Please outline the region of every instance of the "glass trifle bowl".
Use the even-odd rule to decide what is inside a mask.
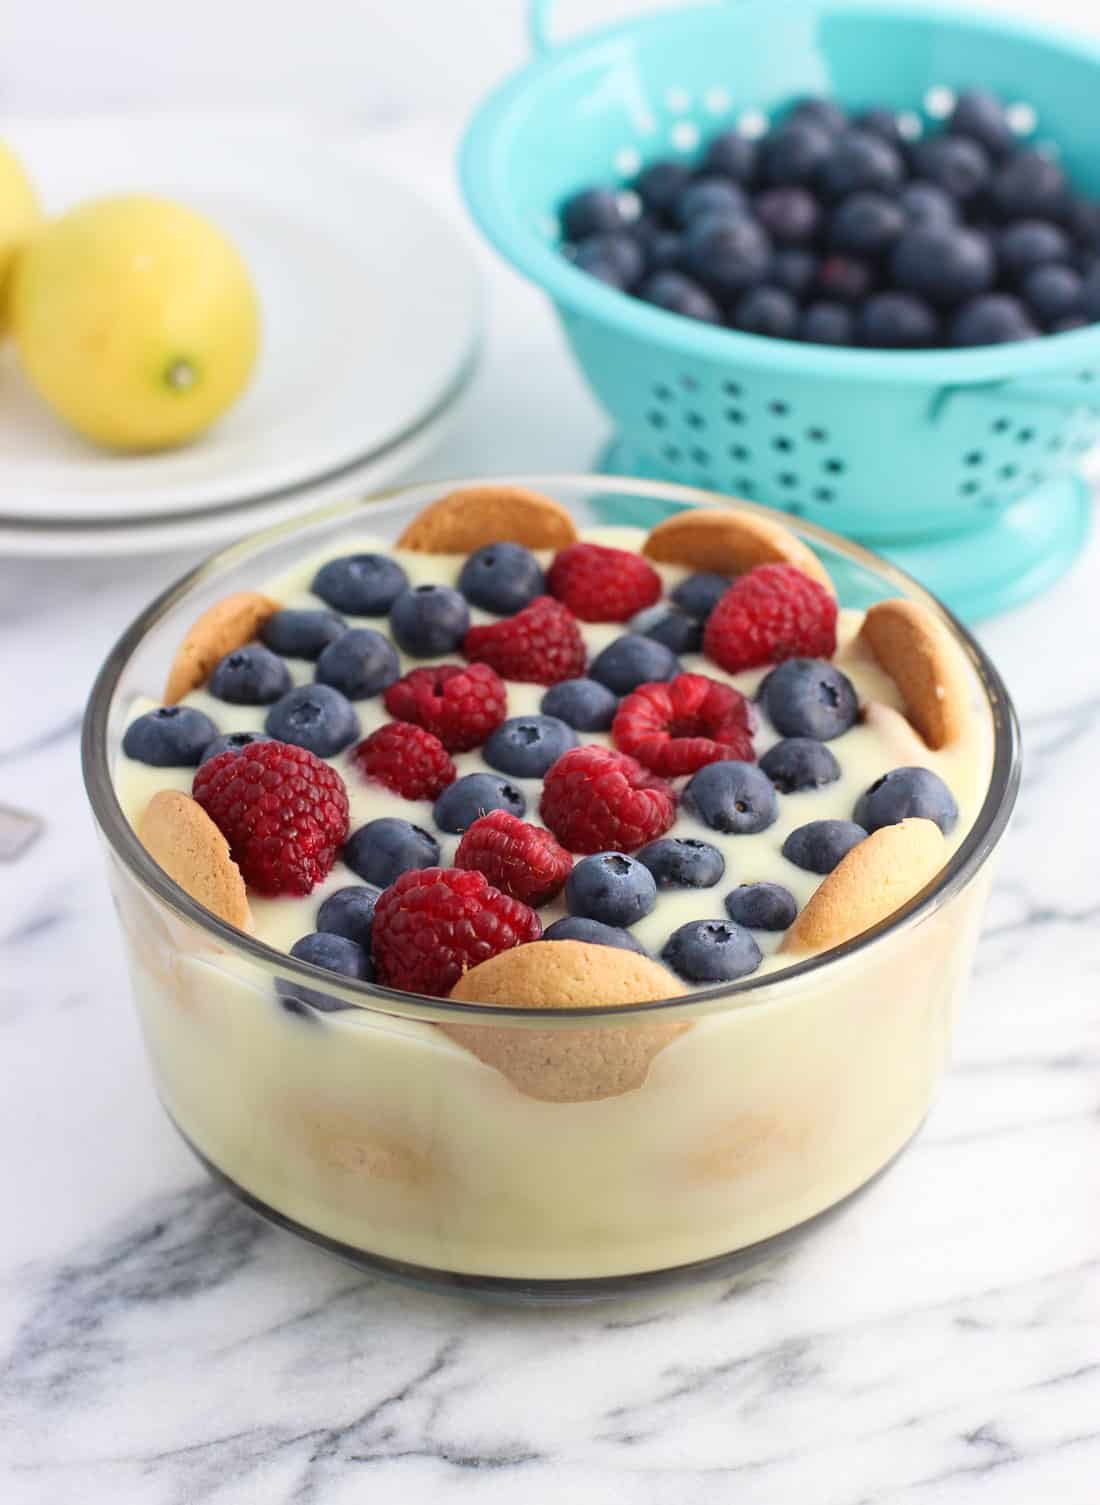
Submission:
[[[424,484],[318,512],[220,551],[158,598],[124,633],[95,681],[82,742],[86,786],[104,843],[141,1023],[158,1091],[171,1120],[205,1167],[249,1206],[284,1227],[359,1264],[420,1282],[532,1300],[584,1300],[656,1282],[720,1273],[757,1261],[838,1208],[889,1164],[922,1125],[948,1060],[954,1014],[965,992],[995,851],[1009,819],[1019,780],[1018,730],[1003,683],[977,642],[913,580],[860,547],[811,524],[782,519],[828,570],[845,616],[900,597],[931,612],[963,656],[975,727],[976,791],[944,865],[922,890],[871,928],[824,951],[677,996],[607,1007],[580,994],[565,1008],[432,997],[342,978],[285,953],[304,923],[268,944],[203,908],[155,862],[134,830],[134,789],[119,792],[123,734],[138,708],[156,702],[168,668],[193,620],[228,595],[292,575],[303,563],[371,545],[387,552],[415,516],[450,487]],[[651,527],[685,510],[729,508],[729,498],[669,484],[571,475],[508,479],[562,503],[581,530]],[[768,510],[737,502],[743,514],[767,521]]]

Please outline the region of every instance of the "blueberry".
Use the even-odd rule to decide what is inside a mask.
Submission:
[[[307,749],[322,758],[330,758],[361,737],[361,728],[357,714],[345,696],[336,689],[324,684],[311,684],[292,689],[269,710],[264,726],[270,736],[284,742]]]
[[[559,682],[548,689],[542,698],[540,709],[546,715],[559,718],[579,731],[598,732],[609,730],[618,706],[618,697],[606,686],[588,678],[577,678]]]
[[[750,185],[756,174],[760,149],[758,143],[732,129],[717,134],[711,138],[705,150],[702,163],[704,171],[723,175],[743,185]]]
[[[616,639],[599,653],[588,668],[590,676],[620,696],[629,694],[642,683],[670,681],[680,672],[680,666],[674,653],[666,646],[648,637],[631,633]]]
[[[1054,264],[1034,268],[1024,279],[1021,288],[1024,300],[1042,324],[1052,324],[1055,320],[1078,311],[1082,294],[1082,279],[1079,273],[1068,267]]]
[[[343,935],[320,931],[316,931],[303,936],[290,949],[290,956],[349,978],[370,981],[373,975],[368,955],[362,946],[355,941]]]
[[[826,660],[795,658],[786,661],[770,672],[761,684],[758,695],[773,726],[783,737],[809,737],[824,741],[840,736],[854,724],[858,715],[858,698],[850,681],[844,673]]]
[[[1002,165],[994,175],[989,190],[989,199],[994,210],[1004,219],[1035,218],[1061,218],[1067,210],[1067,185],[1063,171],[1051,160],[1035,150],[1021,150]]]
[[[529,550],[515,543],[503,542],[485,546],[470,555],[463,566],[458,582],[458,588],[472,605],[502,616],[515,614],[545,591],[544,574],[535,557]]]
[[[782,846],[782,854],[795,865],[807,871],[823,875],[832,872],[847,853],[868,835],[865,828],[851,821],[835,819],[824,819],[814,821],[797,828],[789,834]]]
[[[854,820],[871,832],[911,817],[932,820],[946,836],[951,833],[958,819],[958,806],[949,788],[938,774],[924,767],[900,767],[892,770],[875,781],[858,800],[853,815]]]
[[[639,281],[644,268],[644,254],[638,241],[625,233],[606,233],[588,237],[577,245],[573,259],[577,268],[620,290],[629,290]]]
[[[218,728],[209,716],[191,707],[176,705],[156,709],[140,716],[129,724],[123,738],[123,750],[127,757],[154,767],[196,767],[202,759],[204,751],[218,735]]]
[[[1081,313],[1068,314],[1052,321],[1049,327],[1052,334],[1072,332],[1088,326],[1092,322]]]
[[[503,810],[521,819],[526,812],[526,801],[521,791],[503,777],[488,773],[471,773],[457,779],[436,801],[433,811],[434,821],[443,831],[459,835],[482,816],[496,810]]]
[[[798,907],[793,895],[783,886],[774,882],[757,882],[743,884],[732,890],[725,898],[725,905],[730,918],[738,925],[748,929],[776,932],[787,930],[796,918]]]
[[[369,955],[360,944],[341,935],[314,932],[301,937],[290,949],[290,956],[329,971],[340,977],[368,982],[373,980],[373,970]],[[305,1014],[308,1008],[324,1012],[337,1012],[349,1006],[340,1000],[286,979],[279,979],[277,986],[280,1000],[289,1013]]]
[[[542,941],[565,941],[570,940],[589,944],[604,945],[645,955],[645,948],[627,929],[608,925],[582,916],[567,916],[556,921],[543,931]]]
[[[291,687],[292,681],[286,661],[261,643],[251,643],[230,652],[215,666],[208,683],[209,692],[219,699],[235,705],[261,705],[274,703]]]
[[[392,643],[381,633],[369,628],[352,628],[323,650],[317,662],[315,676],[318,684],[331,686],[353,700],[373,697],[400,678],[400,662]]]
[[[933,184],[917,180],[906,184],[897,196],[896,202],[905,216],[907,223],[912,226],[933,224],[944,225],[955,224],[958,220],[958,203],[943,189]]]
[[[653,273],[678,269],[683,258],[683,238],[679,231],[650,226],[638,229],[638,239],[643,253],[645,268],[648,273]]]
[[[700,652],[702,648],[703,627],[699,621],[673,605],[659,604],[640,613],[630,623],[632,630],[663,644],[677,655]]]
[[[992,286],[995,275],[994,255],[988,237],[972,230],[954,226],[928,225],[909,228],[896,244],[891,259],[891,272],[898,288],[923,296],[938,304],[948,304],[960,301],[985,291]]]
[[[338,611],[369,617],[387,615],[396,597],[409,585],[405,572],[395,561],[381,554],[366,553],[339,557],[328,562],[316,573],[311,585],[312,592]]]
[[[940,135],[917,142],[912,149],[912,161],[917,176],[934,184],[957,200],[969,200],[982,190],[990,180],[992,169],[988,154],[978,142],[960,136]]]
[[[561,221],[565,238],[576,243],[591,235],[622,230],[627,223],[620,194],[612,188],[595,187],[582,190],[565,201],[561,209]]]
[[[834,100],[812,96],[796,101],[787,115],[785,124],[795,121],[811,124],[832,134],[838,134],[848,129],[849,121],[844,110]]]
[[[769,279],[774,285],[782,288],[800,300],[807,296],[818,278],[819,262],[815,253],[796,247],[784,247],[776,251],[768,272]]]
[[[612,926],[628,927],[651,912],[657,901],[657,886],[653,875],[643,863],[635,858],[618,852],[607,852],[582,858],[571,870],[565,884],[565,901],[571,914]]]
[[[707,764],[693,775],[683,793],[683,805],[711,829],[731,835],[753,834],[771,826],[778,817],[778,804],[772,784],[756,765],[734,760]]]
[[[767,183],[777,186],[810,184],[832,153],[834,145],[834,135],[814,122],[795,119],[764,138],[760,149],[762,174]]]
[[[1017,276],[1025,275],[1034,268],[1047,263],[1068,261],[1071,253],[1070,239],[1059,226],[1047,221],[1024,219],[1010,224],[997,236],[996,247],[1002,269]]]
[[[972,299],[960,308],[953,319],[950,330],[951,343],[959,347],[995,344],[1027,339],[1037,336],[1039,332],[1030,319],[1024,305],[1009,295],[989,294]]]
[[[708,292],[695,281],[675,270],[666,270],[654,274],[643,283],[638,294],[644,300],[669,312],[708,323],[722,323],[722,314],[720,308]]]
[[[326,646],[340,636],[346,629],[347,623],[334,612],[323,610],[302,610],[284,609],[277,612],[267,620],[261,631],[261,639],[272,650],[287,657],[315,660]]]
[[[813,343],[842,346],[851,345],[854,340],[854,318],[850,309],[841,303],[820,300],[807,306],[801,317],[799,335],[802,340]]]
[[[839,199],[860,191],[891,192],[899,186],[904,176],[904,165],[899,151],[879,136],[853,128],[837,138],[831,153],[821,166],[819,180],[823,190],[828,196]]]
[[[462,643],[470,624],[470,613],[466,598],[460,591],[444,585],[427,584],[408,588],[397,597],[391,609],[389,623],[392,635],[398,646],[407,654],[421,658],[438,658],[453,653]]]
[[[699,572],[687,577],[670,592],[670,600],[690,616],[701,622],[705,621],[733,582],[730,576],[711,572]]]
[[[1090,250],[1100,249],[1100,200],[1077,198],[1068,207],[1067,222],[1070,230],[1075,239]]]
[[[904,146],[905,140],[899,126],[898,115],[893,111],[879,106],[867,110],[855,118],[854,124],[863,133],[876,136],[897,148]]]
[[[840,203],[834,212],[829,227],[830,242],[840,251],[872,256],[884,253],[898,238],[906,225],[906,215],[897,202],[880,193],[862,192],[852,195]]]
[[[742,216],[748,214],[748,201],[744,192],[739,186],[726,177],[714,176],[699,178],[689,184],[678,197],[672,207],[672,219],[682,228],[686,228],[699,219],[711,215]]]
[[[682,925],[672,934],[661,953],[662,959],[684,980],[698,983],[731,981],[750,975],[760,964],[762,956],[759,946],[748,930],[731,921],[699,920]]]
[[[994,95],[985,90],[971,89],[959,94],[946,127],[951,134],[970,138],[980,143],[989,154],[996,158],[1003,156],[1015,149],[1016,139],[1007,119],[1003,105]]]
[[[735,306],[733,320],[735,327],[749,333],[776,338],[793,339],[799,322],[799,307],[792,295],[780,288],[761,285],[747,290],[738,300]]]
[[[634,183],[634,187],[646,209],[659,217],[669,213],[673,203],[692,178],[692,169],[683,162],[664,159],[652,163],[639,174]]]
[[[878,293],[869,298],[857,315],[856,328],[858,342],[871,347],[887,349],[926,348],[936,343],[939,335],[939,318],[927,302],[911,293],[886,291]]]
[[[693,222],[685,238],[684,258],[687,270],[713,291],[721,295],[735,294],[761,280],[766,271],[771,254],[771,246],[765,231],[750,218],[725,216],[712,216]]]
[[[834,755],[824,742],[812,737],[795,736],[786,738],[774,744],[759,760],[759,766],[780,793],[786,795],[810,789],[819,789],[839,779],[841,775],[840,767]]]
[[[440,848],[434,837],[424,830],[403,819],[392,817],[382,817],[369,822],[352,833],[345,845],[342,854],[345,864],[367,883],[381,890],[387,887],[406,871],[436,866],[440,860]]]
[[[1081,294],[1082,310],[1090,321],[1100,320],[1100,261],[1084,275]]]
[[[320,905],[316,919],[316,930],[348,938],[369,951],[371,939],[374,910],[382,889],[369,884],[343,886],[331,894]]]
[[[818,201],[807,189],[796,186],[787,186],[768,189],[757,197],[753,206],[755,216],[777,244],[802,244],[812,240],[818,228],[820,212]]]
[[[725,871],[725,861],[719,850],[709,843],[698,839],[665,837],[649,843],[638,851],[637,858],[651,873],[659,890],[712,887],[720,881]]]
[[[496,728],[483,748],[483,758],[490,767],[517,778],[541,778],[564,753],[577,745],[578,739],[573,728],[562,719],[545,715],[511,717]]]
[[[831,254],[820,263],[818,278],[818,289],[825,301],[853,304],[861,302],[868,296],[875,283],[875,270],[868,260],[841,254]]]
[[[250,731],[241,731],[216,737],[204,750],[200,763],[204,763],[226,751],[238,754],[246,747],[259,742],[265,742],[273,739],[263,733]]]

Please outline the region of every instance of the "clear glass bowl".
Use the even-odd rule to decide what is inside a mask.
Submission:
[[[911,579],[848,540],[784,518],[824,559],[848,607],[903,594],[941,613],[969,659],[990,719],[993,750],[990,787],[974,826],[936,881],[907,907],[850,943],[777,974],[717,986],[673,1002],[617,1009],[531,1010],[462,1004],[336,980],[225,925],[190,899],[151,861],[121,810],[111,778],[134,697],[157,696],[183,632],[201,611],[231,591],[255,587],[308,554],[368,531],[389,539],[445,487],[433,483],[329,509],[247,540],[212,557],[156,600],[123,635],[96,680],[83,729],[86,786],[104,842],[142,1025],[159,1093],[175,1125],[207,1168],[248,1204],[283,1226],[360,1264],[415,1280],[534,1300],[582,1300],[652,1282],[736,1268],[798,1235],[865,1185],[898,1154],[923,1122],[948,1058],[954,1013],[964,994],[995,848],[1008,821],[1019,778],[1018,732],[1002,681],[976,642]],[[581,527],[616,522],[650,525],[680,508],[728,504],[712,494],[666,484],[581,475],[514,478],[569,505]],[[549,1101],[527,1094],[452,1037],[476,1029],[488,1044],[530,1064],[581,1051],[602,1079],[587,1101]],[[278,1006],[280,979],[324,993],[336,1011],[307,1016]]]

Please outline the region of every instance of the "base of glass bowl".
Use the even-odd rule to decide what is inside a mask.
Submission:
[[[868,546],[911,574],[965,622],[973,623],[1018,606],[1052,586],[1070,567],[1087,538],[1091,505],[1090,487],[1083,476],[1076,474],[1049,481],[1022,499],[991,515],[988,526],[921,542],[868,541]],[[610,475],[642,474],[648,479],[673,479],[648,470],[639,470],[628,463],[631,451],[616,438],[611,440],[596,457],[595,468]],[[824,510],[814,520],[834,527]],[[629,522],[629,518],[618,515],[608,521]]]
[[[740,1276],[770,1261],[842,1214],[891,1170],[920,1132],[924,1120],[890,1160],[848,1196],[798,1225],[736,1251],[669,1268],[614,1276],[563,1279],[543,1278],[526,1279],[451,1272],[382,1257],[330,1238],[292,1219],[248,1192],[206,1157],[168,1114],[180,1138],[214,1181],[255,1214],[276,1227],[294,1235],[353,1266],[423,1290],[459,1294],[508,1305],[531,1306],[575,1306]]]

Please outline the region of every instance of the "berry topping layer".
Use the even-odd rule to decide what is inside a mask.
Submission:
[[[826,584],[795,564],[767,560],[730,577],[646,558],[642,532],[609,527],[554,552],[501,541],[462,555],[426,553],[360,538],[263,586],[275,607],[252,642],[233,647],[176,706],[135,705],[116,773],[121,803],[136,827],[157,791],[189,794],[222,834],[246,887],[256,937],[339,975],[444,997],[467,971],[509,949],[561,938],[642,953],[670,971],[670,994],[775,970],[798,959],[782,943],[820,884],[874,833],[909,819],[933,823],[944,836],[944,860],[969,829],[988,783],[989,759],[977,732],[931,749],[904,714],[903,691],[860,633],[864,614],[839,608]],[[324,1006],[308,990],[286,986],[280,1000],[293,1013]]]

